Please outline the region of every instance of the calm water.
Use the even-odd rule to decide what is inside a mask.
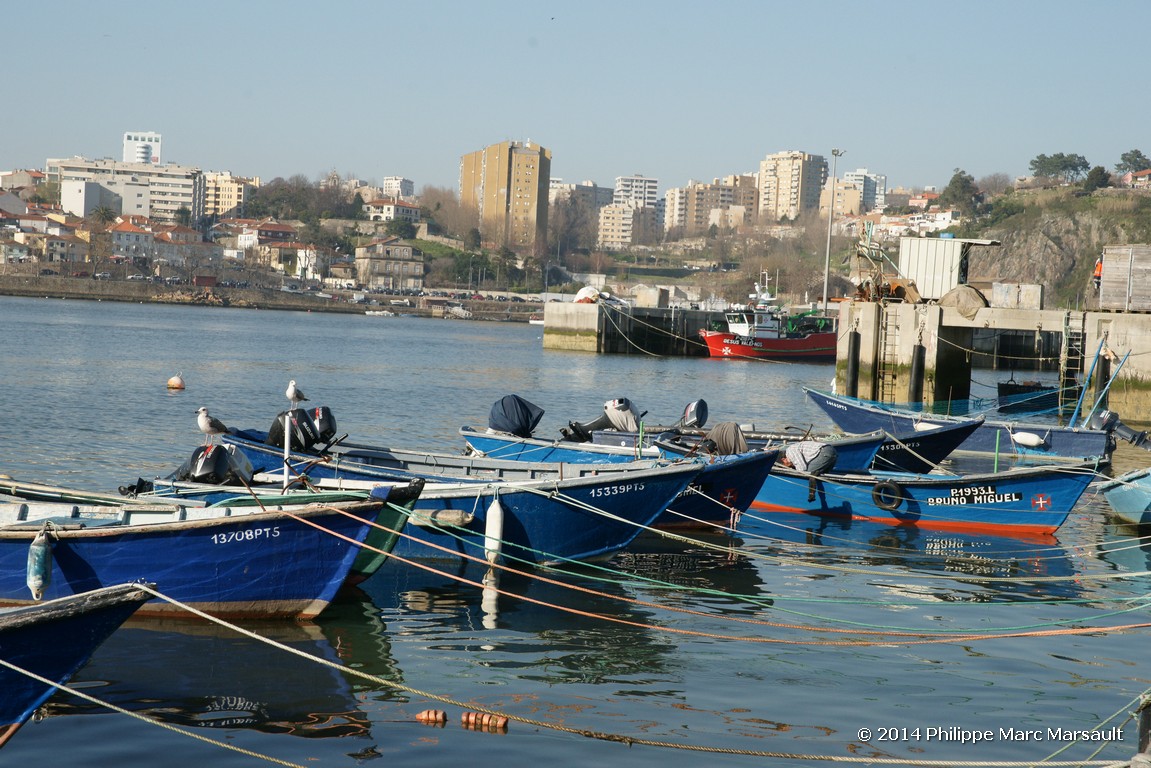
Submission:
[[[780,516],[771,539],[706,537],[694,546],[645,536],[603,570],[590,567],[548,581],[505,574],[498,601],[484,600],[476,570],[430,571],[394,562],[311,624],[256,623],[259,634],[403,687],[355,678],[199,622],[140,621],[117,631],[75,681],[85,692],[118,706],[250,753],[235,752],[60,694],[0,752],[0,764],[80,766],[259,765],[268,757],[292,765],[504,765],[528,761],[575,767],[602,761],[631,766],[813,764],[759,753],[966,760],[1040,760],[1064,745],[1045,729],[1095,730],[1123,725],[1122,736],[1098,757],[1127,760],[1137,747],[1131,705],[1151,684],[1142,656],[1147,630],[1054,635],[1050,630],[1145,623],[1146,576],[1099,580],[1100,575],[1146,572],[1151,548],[1105,522],[1103,503],[1089,494],[1058,536],[1026,541],[970,538],[882,527],[828,525],[802,516]],[[203,404],[229,425],[266,428],[283,407],[286,382],[294,377],[313,401],[333,408],[341,430],[365,441],[457,451],[459,425],[485,426],[492,402],[515,392],[547,409],[537,435],[551,436],[570,419],[592,419],[610,397],[629,396],[654,422],[673,423],[690,400],[706,398],[713,422],[731,419],[771,426],[831,428],[798,387],[828,387],[830,367],[557,353],[541,349],[540,328],[526,325],[0,298],[0,394],[7,419],[1,472],[99,490],[172,470],[200,443],[194,412]],[[496,710],[534,722],[512,722],[506,733],[474,732],[459,726],[460,707],[429,696]],[[926,643],[893,632],[995,634],[1007,627],[1029,636]],[[417,724],[413,715],[431,707],[449,712],[445,728]],[[574,730],[687,747],[632,745],[588,738]],[[1099,743],[1077,745],[1055,759],[1087,759]],[[963,731],[990,731],[992,740],[973,745],[957,741]],[[1000,729],[1041,730],[1038,740],[1009,740]],[[1124,451],[1117,469],[1147,462],[1145,451]],[[180,373],[187,390],[169,393],[164,382]]]

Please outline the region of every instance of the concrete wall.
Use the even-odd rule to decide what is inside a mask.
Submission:
[[[954,308],[927,304],[844,302],[840,305],[840,336],[837,349],[836,388],[840,393],[849,392],[847,378],[851,332],[859,333],[859,352],[856,397],[878,400],[880,367],[893,377],[894,402],[907,402],[911,388],[910,369],[915,344],[925,347],[923,398],[926,403],[969,397],[974,329],[1061,332],[1069,325],[1074,330],[1082,323],[1083,374],[1090,368],[1103,339],[1113,354],[1098,361],[1084,406],[1089,409],[1101,387],[1114,375],[1105,404],[1125,421],[1138,424],[1151,423],[1151,314],[980,308],[972,318],[965,317]],[[885,338],[884,328],[892,335]]]
[[[543,345],[545,349],[556,349],[573,351],[598,352],[602,323],[599,306],[595,304],[564,302],[549,302],[544,305],[544,328]]]

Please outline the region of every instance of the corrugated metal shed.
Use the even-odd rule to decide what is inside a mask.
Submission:
[[[968,255],[971,247],[999,245],[1001,241],[981,239],[957,238],[934,238],[904,237],[900,240],[900,246],[898,267],[903,277],[913,282],[924,300],[937,300],[957,286],[968,282]]]

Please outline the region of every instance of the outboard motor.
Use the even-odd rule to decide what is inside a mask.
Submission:
[[[495,432],[504,432],[523,438],[530,438],[535,428],[544,414],[544,410],[517,395],[512,394],[505,396],[493,404],[489,416],[489,429]]]
[[[707,420],[708,414],[708,407],[706,401],[700,399],[686,405],[683,415],[677,423],[673,425],[673,429],[698,429],[703,427]]]
[[[288,411],[279,413],[269,429],[266,444],[280,447],[284,446],[284,428],[285,414],[288,415],[290,434],[290,446],[292,450],[308,451],[321,440],[318,430],[307,409],[298,408]],[[334,419],[332,423],[334,435]]]
[[[568,428],[560,430],[565,440],[577,442],[591,442],[593,431],[613,429],[617,431],[634,432],[639,431],[639,421],[647,412],[638,413],[633,403],[627,398],[619,398],[605,402],[604,407],[604,412],[594,420],[583,423],[569,422]]]
[[[315,408],[309,409],[310,414],[317,433],[319,442],[328,443],[334,439],[337,431],[336,420],[329,407],[325,406],[320,406]]]
[[[234,446],[211,445],[197,447],[188,461],[175,474],[177,480],[217,485],[240,485],[250,483],[253,475],[253,467],[245,455],[236,452]]]
[[[1091,429],[1101,431],[1109,431],[1118,438],[1125,440],[1135,446],[1151,451],[1151,446],[1147,445],[1148,435],[1146,431],[1135,431],[1120,421],[1117,413],[1106,409],[1095,412],[1091,417],[1087,426]]]

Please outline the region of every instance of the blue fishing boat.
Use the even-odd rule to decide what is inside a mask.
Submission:
[[[6,495],[10,500],[61,503],[58,514],[73,515],[83,510],[71,505],[90,505],[102,516],[117,508],[125,508],[128,516],[140,511],[142,505],[153,505],[146,515],[136,515],[138,519],[164,520],[165,516],[176,519],[186,515],[190,507],[197,516],[253,512],[258,508],[282,510],[317,504],[337,505],[349,502],[362,502],[370,498],[369,489],[321,491],[309,489],[303,494],[298,487],[285,492],[280,486],[252,486],[250,468],[238,469],[234,451],[224,446],[200,446],[175,474],[187,474],[193,471],[209,482],[182,487],[170,482],[162,483],[158,492],[152,482],[140,479],[128,486],[120,486],[118,495],[18,480],[8,475],[0,477],[0,502]],[[353,585],[371,576],[382,564],[394,545],[423,486],[423,480],[379,484],[388,491],[376,495],[384,501],[345,581]],[[53,515],[51,506],[40,505],[41,516]],[[8,515],[18,517],[20,513],[17,508]],[[233,481],[231,485],[220,485],[225,480]]]
[[[1102,428],[1067,426],[1051,423],[1024,421],[985,420],[958,447],[958,451],[1000,455],[1017,455],[1044,462],[1067,460],[1075,462],[1093,461],[1098,464],[1108,463],[1115,446],[1112,424],[1103,421]],[[838,395],[804,387],[806,394],[841,429],[847,432],[862,432],[881,429],[896,433],[905,433],[923,425],[955,423],[965,418],[914,409],[914,403],[897,406],[881,402]]]
[[[0,503],[0,605],[24,605],[142,579],[161,584],[166,596],[221,617],[259,617],[312,618],[320,613],[347,578],[363,543],[384,504],[382,497],[337,504],[309,504],[279,510],[163,504],[136,504],[104,507],[53,502]],[[140,607],[141,614],[183,612],[181,608],[159,599]]]
[[[142,605],[154,596],[133,584],[121,584],[106,587],[25,607],[0,612],[0,692],[0,746],[7,742],[15,732],[56,690],[53,686],[30,677],[27,672],[63,685],[88,661],[94,651]]]
[[[900,525],[910,524],[940,530],[988,532],[1003,535],[1022,533],[1029,535],[1054,533],[1065,521],[1072,508],[1098,474],[1086,465],[1062,465],[1018,466],[1003,471],[960,475],[892,473],[811,475],[780,466],[774,468],[752,506],[755,510],[803,513],[824,516],[851,518]]]
[[[679,422],[670,426],[642,426],[639,415],[628,398],[606,401],[602,415],[587,423],[570,422],[559,440],[537,439],[532,432],[545,411],[515,395],[507,395],[492,406],[487,431],[465,426],[459,431],[473,454],[495,458],[538,461],[597,462],[633,459],[655,455],[674,457],[693,451],[710,433],[702,428],[707,418],[707,403],[701,399],[688,404]],[[861,434],[810,435],[809,428],[770,432],[741,426],[740,431],[749,450],[779,449],[803,439],[815,439],[833,444],[837,450],[836,472],[866,472],[872,469],[892,471],[929,472],[947,458],[979,425],[981,420],[963,421],[894,433],[878,429]]]
[[[606,557],[628,545],[641,530],[651,525],[704,470],[703,462],[649,462],[622,471],[618,465],[549,465],[544,469],[525,468],[516,462],[501,462],[468,474],[450,475],[444,463],[438,475],[427,466],[403,465],[390,450],[344,444],[323,453],[292,449],[288,457],[289,477],[307,476],[308,482],[326,488],[355,487],[382,482],[420,478],[427,481],[393,553],[400,557],[425,558],[494,557],[501,553],[527,563],[550,563]],[[284,470],[283,448],[268,442],[268,433],[240,430],[221,438],[239,450],[254,467],[256,481],[275,481]],[[468,458],[437,455],[440,460]],[[467,461],[451,465],[464,470]]]
[[[1106,499],[1113,515],[1124,524],[1133,525],[1142,525],[1151,522],[1151,468],[1143,468],[1130,471],[1103,483],[1098,490]]]

